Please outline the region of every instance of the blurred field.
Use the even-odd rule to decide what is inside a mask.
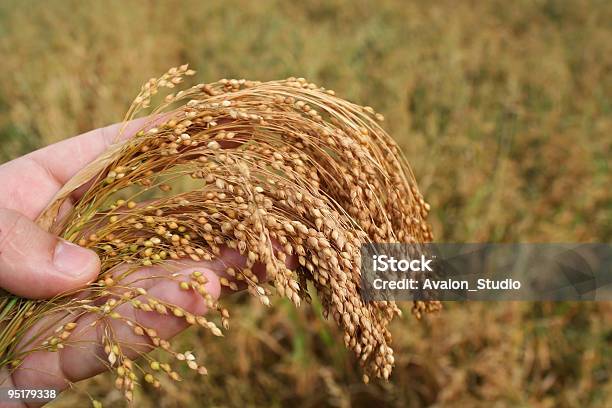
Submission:
[[[612,180],[609,161],[612,150],[612,3],[605,1],[468,1],[462,2],[344,1],[138,2],[0,1],[0,163],[69,136],[120,120],[142,82],[172,66],[189,61],[201,82],[233,77],[266,80],[301,75],[357,102],[371,105],[386,115],[385,128],[400,142],[433,209],[431,218],[438,241],[608,242],[612,240]],[[165,385],[165,393],[147,389],[138,395],[139,406],[395,406],[612,406],[612,305],[604,303],[496,303],[447,304],[441,313],[418,322],[408,314],[394,328],[397,364],[390,384],[362,385],[355,360],[345,351],[339,334],[314,311],[277,301],[273,309],[267,311],[244,295],[230,300],[234,326],[222,341],[188,331],[178,341],[198,345],[196,353],[204,357],[210,372],[208,379]],[[108,376],[99,376],[80,387],[111,407],[122,401]],[[54,407],[83,406],[88,402],[84,394],[71,393]]]

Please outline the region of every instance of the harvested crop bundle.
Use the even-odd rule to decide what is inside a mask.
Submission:
[[[37,350],[55,351],[69,345],[73,333],[79,330],[78,318],[86,314],[98,317],[89,321],[103,333],[104,354],[109,367],[117,370],[117,384],[129,401],[138,376],[158,387],[158,376],[180,377],[169,363],[154,361],[136,371],[127,345],[115,339],[118,324],[167,351],[173,361],[181,361],[204,375],[206,371],[190,352],[178,352],[155,332],[124,313],[125,307],[182,318],[190,325],[201,326],[219,337],[223,332],[210,316],[197,315],[149,294],[137,272],[146,266],[163,266],[169,273],[147,278],[173,280],[181,290],[196,292],[206,301],[210,312],[217,311],[221,326],[228,327],[229,312],[207,293],[205,278],[195,270],[186,281],[171,271],[190,262],[219,261],[222,251],[235,251],[243,256],[242,264],[224,264],[221,284],[234,291],[242,286],[268,306],[272,289],[297,305],[309,299],[309,282],[316,290],[325,311],[344,332],[345,345],[354,351],[363,366],[365,382],[371,376],[389,378],[394,362],[388,323],[401,312],[393,302],[364,302],[360,295],[360,246],[372,242],[427,242],[433,238],[425,219],[429,210],[408,166],[395,143],[376,122],[384,118],[369,107],[362,107],[336,97],[334,93],[298,77],[280,81],[262,82],[225,79],[215,83],[200,84],[166,97],[141,130],[115,144],[102,156],[68,182],[38,220],[40,225],[68,240],[97,251],[103,265],[99,280],[85,290],[46,301],[34,301],[8,296],[1,300],[0,365],[17,368],[25,354]],[[140,112],[162,88],[172,88],[194,72],[182,66],[146,83],[128,111],[126,122]],[[58,315],[57,326],[44,329],[29,347],[17,347],[20,337],[43,316]],[[439,307],[436,302],[416,302],[413,308],[415,315]],[[61,208],[79,190],[74,207],[65,215]],[[289,258],[298,262],[290,269]]]

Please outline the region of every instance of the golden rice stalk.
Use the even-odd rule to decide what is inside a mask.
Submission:
[[[12,323],[0,329],[0,364],[18,366],[24,354],[15,350],[17,339],[41,317],[63,309],[75,317],[87,313],[100,314],[96,324],[107,325],[109,320],[120,320],[193,369],[205,374],[206,369],[194,361],[193,355],[176,352],[150,328],[140,326],[116,312],[119,305],[128,304],[137,309],[175,315],[221,336],[221,329],[209,317],[195,316],[173,305],[152,298],[137,284],[127,285],[128,278],[138,267],[215,259],[225,247],[236,250],[247,258],[243,266],[228,265],[221,283],[232,289],[244,284],[250,292],[268,306],[271,288],[297,305],[309,298],[307,284],[311,282],[322,302],[325,316],[330,316],[344,332],[345,345],[354,351],[364,368],[364,381],[370,376],[389,378],[394,362],[389,321],[401,312],[394,302],[364,302],[360,295],[360,245],[373,242],[411,243],[432,241],[432,232],[426,221],[429,208],[419,191],[411,170],[394,142],[378,123],[384,119],[370,107],[357,106],[300,77],[279,81],[261,82],[235,79],[197,85],[166,97],[141,130],[115,145],[66,184],[39,219],[40,225],[64,238],[97,251],[102,261],[101,277],[77,298],[73,294],[48,301],[29,301],[14,298],[0,305],[3,321]],[[184,65],[146,83],[127,114],[126,121],[147,107],[161,88],[172,88],[193,72]],[[117,385],[131,400],[134,383],[127,375],[133,366],[119,343],[113,340],[112,330],[106,330],[104,344],[110,367],[118,371]],[[203,276],[194,272],[189,282],[177,282],[181,289],[199,292],[207,302],[210,310],[218,310],[222,326],[226,326],[229,313],[206,293]],[[42,339],[38,349],[56,350],[68,342],[75,323],[63,323],[58,334]],[[178,374],[166,363],[152,361],[143,379],[158,386],[160,372],[177,380]],[[69,214],[58,217],[59,208],[78,188],[84,191]],[[415,302],[414,314],[437,308],[437,303]],[[299,261],[297,270],[288,269],[285,262],[289,256]],[[264,269],[270,284],[260,281],[256,268]],[[183,191],[172,192],[179,185]]]

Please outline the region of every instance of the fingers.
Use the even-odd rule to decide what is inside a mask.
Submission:
[[[31,153],[27,157],[41,164],[53,178],[63,185],[80,170],[99,156],[112,144],[131,137],[144,126],[153,126],[157,122],[163,119],[163,117],[150,116],[143,118],[135,119],[125,123],[118,123],[101,128],[95,129],[83,134],[64,140]]]
[[[57,352],[34,352],[25,357],[19,368],[12,375],[12,381],[15,387],[64,390],[70,384],[95,375],[108,369],[108,361],[101,344],[102,335],[106,329],[112,331],[114,340],[122,345],[123,350],[129,358],[133,359],[138,355],[152,350],[153,346],[148,337],[139,335],[122,320],[114,319],[99,320],[101,316],[93,314],[85,314],[76,321],[78,325],[65,347]],[[206,313],[206,303],[200,295],[193,291],[180,290],[177,282],[165,278],[148,288],[146,297],[136,298],[144,302],[152,298],[178,307],[194,315],[202,315]],[[170,339],[188,326],[184,319],[171,314],[163,315],[156,312],[146,312],[134,309],[130,304],[124,304],[115,309],[121,316],[137,325],[155,330],[158,336],[163,339]],[[195,271],[200,271],[207,280],[205,287],[213,299],[217,299],[222,291],[217,275],[202,262],[200,266],[182,270],[177,273],[185,278]],[[150,276],[160,276],[169,272],[161,268],[149,268]]]
[[[114,143],[124,140],[134,135],[139,129],[153,126],[167,118],[167,113],[143,118],[135,119],[125,123],[119,123],[85,133],[62,141],[38,150],[4,164],[0,165],[0,207],[17,210],[32,219],[36,218],[65,183],[105,151]],[[231,149],[239,146],[250,138],[249,134],[246,130],[237,134],[233,140],[225,140],[220,142],[221,147],[225,149]],[[219,128],[232,121],[223,118],[219,123]],[[85,191],[86,187],[82,187],[73,195],[77,197]],[[67,205],[63,212],[69,209],[71,205]]]
[[[65,389],[72,382],[79,381],[105,371],[108,367],[101,340],[105,325],[99,322],[94,328],[91,323],[98,321],[101,316],[94,314],[85,314],[77,320],[77,327],[65,347],[57,352],[35,352],[24,358],[22,365],[11,375],[15,387]],[[236,251],[224,247],[220,258],[210,262],[197,262],[190,260],[167,263],[173,268],[151,267],[142,268],[125,277],[124,285],[132,282],[129,286],[146,288],[147,295],[136,299],[143,301],[152,298],[178,307],[196,316],[206,313],[206,303],[200,295],[191,290],[181,290],[176,279],[183,281],[194,271],[201,272],[206,279],[206,291],[216,300],[222,293],[220,277],[226,277],[223,271],[229,266],[241,267],[245,262],[245,258]],[[153,329],[160,338],[169,339],[188,326],[184,319],[170,314],[162,314],[134,309],[130,304],[122,304],[116,311],[134,324]],[[153,347],[149,337],[135,334],[135,330],[123,321],[115,319],[106,319],[107,328],[112,331],[114,337],[123,347],[129,358],[134,358],[138,355],[150,351]],[[258,271],[258,278],[262,283],[266,279],[264,266],[257,262],[253,269]],[[297,267],[297,257],[291,256],[286,258],[286,265],[293,270]],[[174,281],[168,279],[169,273],[178,274]],[[32,330],[39,331],[43,323]],[[118,270],[116,276],[122,273]]]
[[[36,218],[58,191],[71,177],[101,154],[113,143],[119,140],[119,134],[122,124],[116,124],[107,127],[94,130],[79,136],[73,137],[33,152],[29,154],[11,161],[0,166],[0,207],[17,210],[32,219]],[[152,121],[152,118],[142,118],[128,122],[120,138],[127,138],[143,126]]]
[[[93,315],[86,315],[76,323],[84,329],[76,334],[74,339],[82,345],[67,346],[61,352],[62,372],[66,378],[74,382],[97,374],[108,369],[107,358],[100,343],[101,333],[104,328],[104,324],[93,328],[89,324],[100,318]],[[206,303],[201,295],[192,290],[186,291],[180,289],[177,281],[161,280],[147,291],[147,296],[141,296],[136,299],[146,303],[150,298],[179,308],[196,316],[204,315],[207,311]],[[189,326],[183,318],[174,316],[170,310],[167,314],[161,314],[155,311],[148,312],[134,308],[129,304],[124,304],[115,309],[118,313],[138,326],[154,330],[160,339],[170,339]],[[148,336],[137,335],[132,327],[128,326],[124,321],[116,320],[109,320],[110,327],[113,332],[114,340],[122,346],[123,351],[129,359],[134,359],[139,355],[150,351],[154,348]],[[221,289],[217,275],[209,269],[202,267],[183,270],[177,273],[184,277],[182,281],[188,281],[188,275],[195,271],[200,271],[207,280],[205,287],[208,293],[215,299],[219,297]]]
[[[4,209],[0,209],[0,287],[14,294],[29,298],[46,298],[84,286],[96,278],[100,269],[100,261],[96,254],[92,251],[67,242],[42,230],[30,219],[16,211]]]

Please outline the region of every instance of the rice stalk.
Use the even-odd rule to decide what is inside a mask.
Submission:
[[[88,288],[44,301],[33,301],[6,295],[0,301],[0,365],[17,369],[26,355],[37,350],[56,351],[68,345],[82,315],[95,314],[94,324],[102,327],[105,357],[109,368],[117,373],[116,385],[131,402],[135,385],[141,380],[159,387],[161,374],[177,381],[181,378],[171,363],[181,362],[202,374],[207,372],[191,352],[178,352],[151,327],[145,327],[117,310],[121,306],[178,317],[219,337],[229,323],[229,311],[207,293],[203,274],[194,271],[186,282],[171,272],[180,266],[199,261],[216,261],[224,250],[236,250],[246,258],[244,265],[225,265],[221,284],[233,291],[243,287],[267,306],[273,292],[299,305],[310,300],[308,286],[311,282],[322,302],[325,317],[330,317],[344,332],[344,341],[363,365],[365,383],[370,377],[389,378],[394,362],[389,322],[401,312],[394,302],[364,302],[360,295],[360,246],[369,243],[416,243],[432,241],[432,230],[425,220],[430,208],[419,191],[410,167],[391,137],[378,124],[385,119],[371,108],[355,105],[302,78],[263,82],[234,79],[202,84],[168,95],[151,113],[149,124],[116,144],[67,183],[37,220],[40,226],[68,240],[97,251],[103,267],[99,279]],[[209,316],[198,316],[150,295],[134,272],[153,265],[162,265],[170,273],[148,278],[173,280],[183,290],[199,293],[208,305]],[[126,122],[148,108],[160,90],[173,88],[194,72],[184,65],[146,83],[125,116]],[[116,324],[127,325],[137,335],[168,352],[168,362],[149,360],[147,365],[137,364],[130,358],[129,346],[115,339]],[[21,340],[42,317],[59,316],[25,345]],[[414,302],[413,312],[417,317],[440,306],[437,302]],[[77,190],[84,191],[68,214],[59,216],[59,209]],[[297,259],[298,268],[288,268],[288,258]],[[184,191],[173,191],[182,184]],[[209,315],[217,311],[216,321]]]

